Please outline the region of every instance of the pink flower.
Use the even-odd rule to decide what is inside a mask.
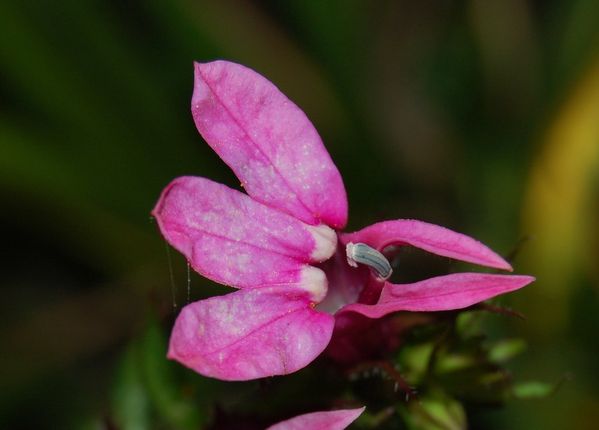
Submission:
[[[170,244],[184,254],[193,268],[208,279],[240,289],[235,292],[189,304],[180,311],[171,336],[168,356],[204,375],[226,380],[245,380],[295,372],[313,361],[329,344],[337,321],[350,314],[374,319],[396,311],[436,311],[462,308],[524,286],[532,281],[533,277],[471,273],[452,274],[405,285],[389,284],[390,267],[382,252],[392,246],[411,245],[439,255],[503,270],[511,270],[510,265],[491,250],[475,240],[442,227],[415,220],[384,221],[353,233],[339,233],[347,221],[347,201],[342,179],[313,126],[302,111],[266,79],[244,66],[224,61],[195,65],[195,85],[192,101],[192,112],[197,128],[206,141],[236,174],[247,194],[200,177],[179,177],[167,186],[153,212],[162,233]]]
[[[359,408],[357,409],[340,410],[321,412],[316,412],[298,416],[271,426],[265,430],[303,430],[307,429],[312,430],[343,430],[359,417],[365,408]]]

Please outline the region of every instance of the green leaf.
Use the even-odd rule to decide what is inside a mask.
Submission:
[[[510,360],[516,356],[520,354],[525,350],[527,346],[526,342],[522,339],[506,339],[498,342],[492,345],[489,350],[488,357],[491,362],[499,364]]]
[[[201,408],[191,395],[186,395],[176,382],[171,364],[166,358],[167,345],[165,337],[157,323],[151,323],[141,342],[142,354],[142,370],[149,396],[161,419],[168,423],[168,428],[181,429],[198,429],[206,418],[201,412]]]
[[[123,430],[141,430],[150,428],[150,402],[144,385],[141,371],[139,365],[139,358],[140,350],[138,344],[134,344],[127,349],[117,372],[112,397],[113,418],[117,427]]]
[[[443,356],[439,358],[435,366],[435,371],[438,373],[446,373],[453,372],[467,368],[475,365],[479,362],[478,357],[471,354],[449,354]]]
[[[401,351],[399,357],[399,361],[401,368],[402,375],[412,384],[418,384],[425,375],[435,345],[432,343],[427,343],[405,346]]]
[[[548,397],[556,391],[561,383],[561,381],[557,383],[549,383],[537,381],[528,381],[514,384],[512,391],[514,397],[522,399],[536,399]]]
[[[400,408],[400,412],[407,424],[409,429],[414,430],[459,430],[467,428],[467,421],[465,412],[461,404],[457,401],[440,392],[435,393],[411,402],[405,407]]]

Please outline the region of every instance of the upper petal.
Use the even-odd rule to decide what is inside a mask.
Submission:
[[[326,288],[326,280],[322,271],[307,264],[322,261],[334,254],[336,246],[336,233],[326,225],[316,226],[308,225],[290,216],[255,201],[245,194],[204,178],[182,177],[174,180],[163,192],[153,213],[166,240],[187,257],[194,269],[203,275],[218,282],[239,287],[253,287],[277,284],[300,284],[309,289]]]
[[[332,316],[314,310],[309,296],[302,290],[281,286],[260,289],[242,290],[223,296],[219,296],[192,303],[183,308],[175,323],[170,341],[168,356],[206,376],[227,380],[246,380],[295,372],[308,364],[320,354],[330,341],[334,323]]]
[[[342,430],[346,428],[361,415],[365,408],[352,409],[310,413],[298,416],[271,426],[265,430]]]
[[[485,266],[511,271],[512,268],[509,263],[486,246],[472,238],[437,225],[415,220],[393,220],[380,222],[367,227],[357,232],[345,234],[341,236],[343,243],[365,243],[380,251],[390,245],[408,244],[435,254]]]
[[[347,218],[347,201],[342,179],[315,129],[304,113],[269,81],[249,68],[226,61],[216,61],[202,64],[195,62],[195,85],[192,100],[192,112],[197,128],[206,141],[232,169],[252,197],[270,206],[284,211],[310,224],[325,223],[337,229],[345,225]]]
[[[534,281],[535,277],[519,275],[506,275],[471,273],[458,273],[433,278],[410,284],[398,284],[386,283],[377,304],[367,305],[358,303],[349,305],[343,308],[341,312],[351,311],[356,312],[371,318],[379,318],[390,313],[398,311],[439,311],[461,309],[504,293],[516,290],[525,286]]]

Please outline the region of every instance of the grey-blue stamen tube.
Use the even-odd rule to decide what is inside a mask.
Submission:
[[[371,247],[363,243],[351,243],[351,242],[346,245],[346,253],[348,264],[353,267],[357,267],[360,264],[365,264],[375,271],[379,280],[386,280],[392,275],[392,269],[390,263],[382,253]]]

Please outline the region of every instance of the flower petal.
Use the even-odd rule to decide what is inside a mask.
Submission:
[[[296,217],[309,224],[316,225],[322,222],[338,229],[345,225],[347,218],[347,198],[341,177],[324,146],[317,132],[304,113],[269,81],[249,68],[227,61],[217,61],[209,63],[195,63],[195,85],[192,100],[192,112],[197,128],[206,141],[232,169],[253,198]]]
[[[504,275],[473,273],[459,273],[429,279],[411,284],[396,284],[386,283],[384,287],[378,302],[373,305],[366,305],[357,303],[346,306],[340,312],[350,311],[359,313],[370,318],[379,318],[387,314],[398,311],[443,311],[464,308],[499,295],[519,289],[534,281],[535,277],[519,275]]]
[[[183,308],[176,321],[170,340],[168,356],[203,375],[226,380],[246,380],[295,372],[313,361],[329,343],[334,325],[334,317],[314,310],[308,294],[299,289],[282,286],[259,289],[242,290],[223,296],[219,296],[189,304]]]
[[[285,421],[276,424],[267,428],[266,430],[341,430],[345,429],[362,414],[365,409],[363,406],[362,408],[321,412],[317,412],[300,415]]]
[[[319,281],[321,293],[326,289],[326,280],[323,272],[307,263],[323,261],[334,253],[336,246],[336,233],[326,225],[311,226],[283,213],[255,201],[245,194],[204,178],[182,177],[173,181],[164,191],[153,213],[166,240],[186,256],[195,270],[212,280],[242,288],[286,284],[302,285],[313,291]]]
[[[486,246],[472,238],[437,225],[415,220],[393,220],[380,222],[367,227],[357,232],[342,235],[342,241],[345,245],[350,242],[357,243],[364,243],[381,251],[386,247],[392,245],[403,245],[408,244],[435,254],[463,261],[504,270],[512,270],[510,264]]]

